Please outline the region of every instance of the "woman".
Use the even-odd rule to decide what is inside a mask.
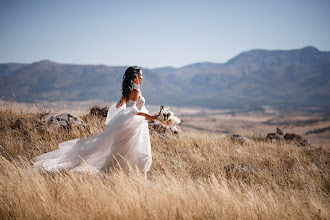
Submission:
[[[146,175],[150,168],[152,160],[150,140],[147,120],[152,120],[156,117],[148,114],[148,110],[144,107],[145,101],[138,87],[142,84],[142,72],[140,67],[134,66],[128,68],[125,72],[122,84],[122,97],[117,103],[110,108],[106,119],[107,127],[101,134],[84,138],[67,141],[59,144],[59,149],[51,152],[46,153],[36,157],[34,165],[50,172],[55,171],[70,170],[78,172],[82,172],[91,171],[95,173],[102,171],[106,171],[114,167],[119,168],[128,173],[130,168],[137,169]]]

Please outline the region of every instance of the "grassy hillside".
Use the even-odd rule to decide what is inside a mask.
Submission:
[[[73,173],[44,174],[34,171],[31,167],[32,158],[42,153],[56,149],[58,144],[66,140],[87,136],[101,132],[105,126],[101,118],[85,116],[82,111],[80,115],[88,125],[84,127],[76,127],[70,130],[49,130],[36,126],[38,117],[47,111],[36,108],[25,108],[19,105],[11,105],[0,108],[0,215],[2,219],[193,219],[330,219],[330,202],[329,193],[330,189],[329,168],[330,155],[329,146],[303,148],[293,144],[258,141],[250,143],[243,143],[233,140],[224,134],[189,131],[182,132],[178,135],[167,134],[163,135],[151,130],[153,162],[147,181],[138,173],[134,172],[128,176],[119,171],[94,175],[80,175]],[[22,117],[26,120],[21,128],[11,128],[12,122]]]

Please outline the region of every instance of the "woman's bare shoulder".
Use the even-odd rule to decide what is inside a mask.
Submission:
[[[136,89],[133,89],[130,94],[129,96],[129,100],[132,100],[137,101],[140,97],[140,90]]]

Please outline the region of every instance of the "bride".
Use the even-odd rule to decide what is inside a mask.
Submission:
[[[145,176],[149,170],[152,162],[151,151],[151,147],[147,120],[152,120],[156,117],[148,114],[148,111],[144,105],[145,101],[139,89],[143,78],[141,68],[136,66],[131,66],[125,72],[122,84],[122,96],[120,100],[109,109],[106,121],[107,127],[101,134],[88,137],[71,140],[59,144],[59,149],[54,151],[43,154],[35,158],[34,166],[50,172],[57,171],[70,170],[78,172],[85,172],[90,171],[96,173],[102,171],[107,171],[112,168],[119,168],[128,173],[130,168],[137,169],[141,171]]]

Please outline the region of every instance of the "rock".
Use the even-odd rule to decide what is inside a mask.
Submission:
[[[253,143],[253,141],[246,137],[240,135],[234,134],[229,134],[230,137],[233,142],[236,141],[240,142],[241,144],[246,143]]]
[[[283,136],[278,135],[280,134],[274,133],[268,133],[267,135],[267,139],[269,139],[271,141],[275,140],[276,141],[284,141],[284,140]]]
[[[303,138],[299,135],[292,133],[286,133],[283,137],[283,132],[278,127],[276,133],[269,133],[268,132],[266,140],[267,139],[271,141],[275,140],[278,141],[284,141],[284,140],[288,143],[293,142],[293,141],[298,143],[302,146],[310,146],[310,144],[307,140]]]
[[[277,128],[277,132],[275,132],[279,135],[283,135],[283,133],[281,129]]]
[[[24,129],[24,126],[25,128],[27,124],[27,120],[23,118],[19,118],[21,119],[17,119],[15,122],[11,122],[11,128],[14,129]]]
[[[163,134],[168,133],[179,134],[179,130],[173,130],[169,128],[162,125],[161,124],[154,121],[149,121],[149,129],[151,129],[157,132],[158,133]]]
[[[293,133],[287,133],[284,135],[284,139],[288,142],[292,142],[293,141],[298,143],[302,146],[310,146],[310,144],[307,140],[307,139],[302,138],[301,136]]]
[[[229,179],[236,177],[236,178],[241,177],[245,179],[251,176],[253,176],[257,174],[257,173],[253,167],[249,165],[241,164],[232,164],[224,166],[224,169],[226,173],[226,177]]]
[[[95,106],[94,107],[90,109],[90,116],[95,116],[102,117],[106,118],[107,116],[108,110],[110,110],[106,107],[100,108],[102,107]]]
[[[79,118],[71,114],[67,113],[60,114],[54,113],[49,113],[51,114],[42,115],[40,118],[39,122],[42,124],[47,126],[48,127],[57,128],[55,129],[61,128],[66,129],[70,129],[74,126],[84,126],[85,128],[85,122],[83,121]]]

